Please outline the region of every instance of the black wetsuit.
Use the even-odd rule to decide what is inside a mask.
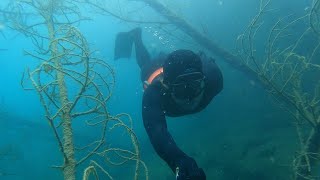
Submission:
[[[223,80],[221,72],[217,65],[215,63],[213,59],[206,57],[204,53],[199,53],[202,62],[205,79],[205,85],[204,94],[198,107],[191,111],[187,111],[178,106],[171,97],[170,93],[166,93],[166,90],[159,80],[155,80],[145,89],[143,97],[142,108],[142,112],[143,122],[150,140],[156,152],[170,167],[175,172],[177,166],[196,166],[188,168],[197,168],[196,163],[192,158],[187,156],[176,144],[167,129],[166,116],[175,117],[196,113],[202,110],[210,103],[214,96],[218,94],[223,89]],[[156,69],[162,66],[163,63],[166,59],[166,55],[161,54],[152,61],[148,52],[144,46],[140,37],[139,36],[134,39],[137,62],[141,69],[141,79],[143,83]]]
[[[199,105],[195,110],[188,112],[180,107],[174,102],[170,96],[170,93],[165,93],[164,89],[159,81],[157,81],[148,86],[143,95],[142,110],[143,123],[148,134],[151,142],[154,148],[160,157],[165,160],[172,170],[175,171],[175,169],[178,165],[180,160],[184,158],[189,158],[185,153],[181,151],[174,141],[167,128],[166,116],[176,117],[199,112],[203,109],[210,103],[214,96],[218,94],[221,90],[223,85],[222,82],[222,77],[221,73],[219,69],[213,61],[203,61],[203,70],[206,77],[204,95]]]

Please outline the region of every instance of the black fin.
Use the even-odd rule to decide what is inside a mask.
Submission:
[[[132,49],[133,42],[134,40],[132,36],[129,32],[121,32],[117,34],[115,42],[114,60],[116,60],[122,58],[129,58],[131,57]]]

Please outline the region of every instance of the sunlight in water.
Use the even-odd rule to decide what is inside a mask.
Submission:
[[[6,27],[5,26],[4,24],[0,22],[0,30],[2,30]]]
[[[223,1],[222,0],[218,0],[217,4],[218,2],[218,5],[223,5]]]

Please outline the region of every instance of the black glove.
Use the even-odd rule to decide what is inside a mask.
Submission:
[[[176,169],[176,180],[206,180],[206,176],[202,168],[199,168],[196,163],[195,160],[189,157],[187,157],[179,161],[177,168]]]

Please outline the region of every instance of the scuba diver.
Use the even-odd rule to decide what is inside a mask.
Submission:
[[[211,101],[223,88],[223,79],[221,71],[212,58],[208,58],[205,54],[201,52],[197,54],[190,50],[183,49],[174,51],[167,55],[160,53],[157,57],[152,60],[149,53],[143,43],[141,36],[141,28],[137,28],[127,32],[121,32],[117,34],[115,42],[115,50],[114,59],[126,58],[130,58],[133,44],[135,48],[137,63],[141,70],[141,80],[143,84],[144,91],[142,103],[142,114],[144,126],[154,149],[157,153],[168,165],[175,174],[177,180],[205,180],[206,176],[202,168],[199,168],[195,160],[187,155],[178,147],[167,128],[166,116],[173,117],[178,117],[199,112],[205,108]],[[194,129],[190,134],[195,133]]]

